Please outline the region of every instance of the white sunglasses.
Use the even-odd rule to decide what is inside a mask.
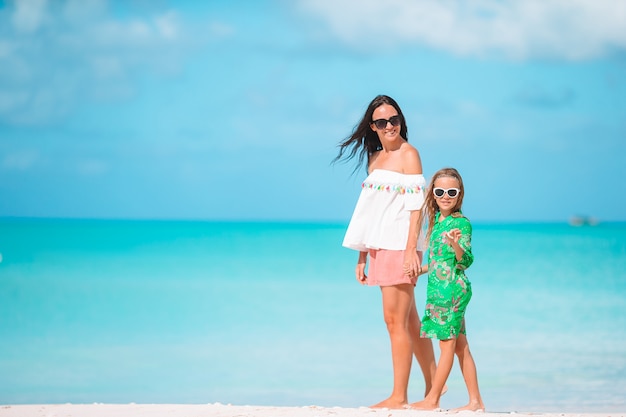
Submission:
[[[436,198],[442,198],[447,192],[448,197],[453,198],[457,197],[460,192],[460,189],[456,188],[451,188],[447,189],[436,187],[438,188],[434,188],[433,193]]]

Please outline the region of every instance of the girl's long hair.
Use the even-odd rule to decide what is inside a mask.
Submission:
[[[439,210],[433,191],[435,182],[438,178],[449,177],[456,179],[459,183],[460,191],[451,215],[454,217],[463,217],[461,210],[464,194],[464,187],[462,177],[456,169],[452,168],[443,168],[436,172],[433,176],[426,192],[424,204],[420,212],[419,223],[423,229],[426,218],[427,220],[426,241],[428,243],[434,226],[437,211]]]
[[[377,133],[371,129],[372,117],[374,110],[384,104],[393,106],[397,111],[401,121],[400,136],[408,141],[408,131],[404,116],[397,102],[391,97],[384,95],[378,95],[370,102],[364,115],[354,130],[352,134],[339,143],[339,154],[333,159],[332,163],[342,160],[346,162],[357,156],[357,163],[354,172],[366,162],[366,168],[369,167],[370,158],[376,152],[383,148]]]

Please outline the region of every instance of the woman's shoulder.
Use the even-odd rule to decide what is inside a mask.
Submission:
[[[368,167],[368,174],[372,174],[376,171],[381,171],[392,172],[398,175],[423,175],[421,160],[418,152],[416,148],[406,142],[403,142],[400,147],[396,157],[391,161],[387,158],[386,162],[382,163],[378,161],[381,151],[377,151],[371,155]]]
[[[419,158],[419,153],[417,149],[412,145],[408,142],[405,141],[400,147],[400,150],[402,154],[402,158]]]
[[[403,172],[407,174],[422,174],[422,168],[421,159],[418,150],[413,146],[407,142],[402,144],[401,149],[402,154],[401,155],[402,158]]]

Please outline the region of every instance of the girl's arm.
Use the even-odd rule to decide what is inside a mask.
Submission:
[[[463,259],[463,255],[465,254],[465,250],[460,246],[458,242],[461,237],[461,231],[458,229],[452,229],[445,234],[446,239],[447,243],[451,246],[455,253],[456,260],[459,262]]]
[[[460,225],[460,228],[453,229],[446,233],[446,239],[448,243],[454,251],[458,266],[463,269],[467,269],[473,262],[473,255],[471,251],[471,235],[472,231],[470,223],[466,222]]]

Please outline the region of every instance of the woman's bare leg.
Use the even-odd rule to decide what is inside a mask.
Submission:
[[[400,284],[400,285],[381,287],[382,294],[384,319],[390,336],[393,370],[393,390],[389,398],[371,407],[376,408],[404,408],[408,402],[407,395],[408,384],[412,361],[412,344],[408,325],[411,306],[414,305],[413,286],[409,284]]]
[[[465,410],[478,411],[484,411],[485,408],[480,394],[477,377],[477,372],[474,359],[473,358],[470,351],[466,336],[463,334],[459,334],[455,351],[458,358],[460,367],[467,387],[469,399],[469,404],[458,408],[453,411],[461,411]]]
[[[431,389],[423,400],[410,405],[411,408],[425,410],[433,410],[439,408],[439,401],[453,364],[455,351],[456,339],[449,339],[439,341],[441,352],[434,379],[433,384]]]

